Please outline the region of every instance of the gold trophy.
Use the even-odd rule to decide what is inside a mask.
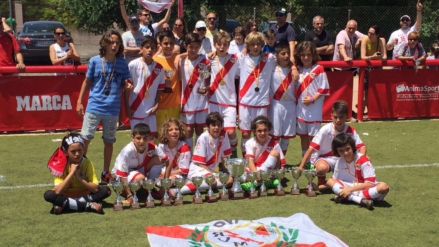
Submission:
[[[215,181],[215,179],[214,175],[209,175],[205,176],[205,181],[209,186],[208,192],[207,193],[205,197],[205,200],[210,203],[219,201],[217,199],[217,198],[212,189],[212,185]]]
[[[166,79],[165,82],[165,89],[164,87],[163,93],[173,93],[172,87],[171,86],[171,82],[170,78],[174,75],[175,71],[176,70],[171,69],[169,70],[164,70]]]
[[[203,94],[207,93],[207,88],[205,84],[205,80],[210,77],[210,71],[206,70],[208,69],[204,69],[200,71],[200,75],[203,80],[201,84],[200,85],[200,86],[197,91],[198,93]]]
[[[283,179],[285,175],[285,171],[281,169],[279,169],[275,171],[275,174],[278,179],[278,184],[276,189],[275,187],[275,195],[278,196],[284,196],[285,194],[285,192],[281,184],[281,180]]]
[[[151,196],[151,192],[154,187],[154,180],[150,179],[145,179],[143,183],[143,187],[148,191],[148,195],[146,200],[145,203],[145,207],[148,208],[153,208],[155,207],[155,203],[153,197]]]

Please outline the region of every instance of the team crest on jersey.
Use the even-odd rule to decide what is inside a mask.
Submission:
[[[260,59],[264,62],[268,61],[267,60],[267,57],[264,56]]]
[[[234,63],[236,62],[236,59],[233,57],[231,57],[230,60],[233,64]]]
[[[219,140],[221,143],[224,139],[224,136],[219,136]]]
[[[199,70],[205,70],[207,66],[206,64],[200,63],[198,64]]]
[[[269,152],[271,152],[273,149],[273,147],[267,146],[266,150]]]
[[[150,158],[151,157],[155,154],[155,150],[151,150],[147,152],[147,154]]]
[[[156,68],[154,68],[154,72],[157,74],[161,73],[160,72],[160,69]]]
[[[317,75],[313,72],[311,72],[310,75],[310,76],[313,80]]]

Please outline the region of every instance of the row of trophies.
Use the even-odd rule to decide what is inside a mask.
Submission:
[[[205,181],[209,188],[204,200],[210,203],[219,201],[218,199],[222,201],[242,199],[246,198],[245,193],[242,189],[239,179],[244,173],[246,163],[246,159],[229,159],[227,163],[228,170],[231,174],[221,172],[218,176],[219,180],[223,185],[218,198],[212,190],[212,186],[215,182],[215,176],[211,174],[203,177],[199,176],[192,177],[191,182],[196,186],[196,191],[193,197],[192,204],[203,204],[203,199],[199,190],[200,185]],[[155,181],[151,179],[146,179],[141,182],[122,182],[115,180],[111,180],[109,184],[117,194],[117,198],[113,210],[118,211],[123,210],[123,207],[120,195],[128,185],[133,193],[133,201],[131,204],[131,209],[140,209],[139,200],[137,196],[137,191],[143,187],[148,193],[145,203],[145,208],[155,208],[155,203],[151,193],[155,186]],[[285,170],[280,169],[273,171],[251,172],[246,173],[246,179],[250,182],[251,186],[247,196],[250,200],[260,197],[264,197],[268,195],[265,182],[270,180],[273,175],[280,181],[274,190],[275,196],[284,196],[285,192],[280,182],[285,177]],[[181,192],[181,188],[186,185],[188,180],[180,177],[173,180],[177,190],[173,205],[178,206],[183,205],[183,197]],[[161,186],[165,192],[161,202],[161,206],[171,206],[172,202],[167,192],[172,185],[172,179],[166,178],[160,180]],[[304,170],[304,174],[308,181],[307,187],[305,191],[306,196],[311,197],[316,197],[316,191],[313,186],[312,181],[316,175],[315,171],[311,170]],[[302,170],[294,169],[290,169],[289,171],[294,179],[294,182],[290,192],[291,195],[300,195],[300,190],[297,181],[302,174]],[[231,190],[226,190],[226,184],[229,180],[230,175],[234,180]],[[254,183],[259,177],[262,182],[259,191],[256,190]]]
[[[210,74],[210,71],[207,70],[207,67],[203,67],[203,69],[199,70],[199,73],[203,80],[203,81],[197,91],[197,93],[203,94],[207,93],[207,90],[205,85],[204,82],[205,79],[209,78]],[[176,70],[165,70],[165,77],[166,77],[164,93],[173,93],[170,80],[173,75],[174,75],[175,71]],[[189,83],[189,88],[193,88],[194,85],[190,84]],[[224,83],[222,80],[221,85],[225,84]]]

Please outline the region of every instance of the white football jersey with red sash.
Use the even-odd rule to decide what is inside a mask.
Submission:
[[[375,170],[367,156],[357,152],[355,155],[355,159],[351,163],[347,163],[344,158],[339,158],[335,165],[334,169],[333,178],[337,180],[355,184],[356,183],[363,183],[367,182],[369,183],[376,184],[376,179]]]
[[[220,57],[216,56],[214,59],[210,59],[211,67],[211,81],[209,93],[211,97],[210,98],[209,103],[217,104],[223,106],[227,106],[236,107],[236,92],[234,82],[235,77],[237,72],[239,68],[238,60],[238,56],[235,54],[228,54],[224,57]]]
[[[155,147],[155,143],[149,142],[146,149],[143,153],[138,153],[133,142],[131,142],[122,149],[117,158],[112,173],[120,177],[126,178],[131,171],[137,171],[141,173],[146,176],[145,171],[146,165],[151,158],[155,155],[158,155],[164,163],[168,160],[168,156],[162,152],[158,151]]]
[[[179,141],[177,147],[171,150],[168,146],[167,144],[160,143],[157,148],[159,150],[168,156],[172,166],[172,171],[179,170],[184,174],[187,175],[189,171],[189,167],[191,159],[191,152],[190,148],[185,142]]]
[[[156,95],[158,90],[163,90],[165,86],[164,77],[164,71],[162,65],[154,61],[151,65],[146,65],[140,57],[130,62],[129,69],[134,88],[132,92],[130,92],[129,101],[131,108],[134,112],[132,117],[142,119],[147,117],[151,108],[155,105],[155,101]]]
[[[239,104],[244,106],[253,108],[268,107],[269,103],[270,79],[277,62],[276,57],[270,53],[261,53],[261,55],[256,57],[251,56],[248,54],[239,54],[238,59],[240,68],[239,73],[240,78],[239,95]]]
[[[182,83],[181,110],[182,113],[195,113],[209,110],[208,109],[208,104],[207,97],[197,92],[199,88],[203,83],[205,87],[206,85],[205,81],[201,76],[201,71],[208,69],[209,62],[205,55],[199,55],[196,60],[191,61],[187,58],[181,59],[179,67],[179,72]]]
[[[313,157],[317,158],[318,157],[326,157],[334,155],[331,148],[333,139],[337,134],[342,133],[336,131],[333,123],[329,123],[320,128],[320,129],[316,136],[312,140],[309,147],[313,148],[317,152],[313,153]],[[360,138],[353,127],[345,124],[343,132],[351,136],[355,142],[356,147],[357,151],[361,148],[366,146],[365,145]]]
[[[291,101],[296,102],[296,86],[292,80],[291,68],[283,68],[279,66],[276,66],[272,75],[270,91],[270,96],[273,100],[284,101]]]
[[[193,165],[196,166],[194,162],[206,165],[209,169],[214,170],[222,158],[230,156],[232,152],[231,149],[227,133],[223,128],[217,140],[211,137],[208,131],[204,132],[198,139],[196,145],[194,149],[191,166]]]
[[[312,66],[312,68],[306,69],[299,67],[300,78],[298,87],[296,91],[297,105],[296,109],[298,121],[309,123],[320,123],[322,120],[322,112],[324,97],[319,97],[314,103],[307,106],[301,103],[305,96],[309,96],[311,97],[316,94],[324,95],[329,95],[329,86],[327,77],[323,67],[317,64]]]
[[[279,152],[281,166],[285,165],[286,163],[285,158],[284,156],[281,148],[277,141],[269,137],[265,145],[261,145],[257,142],[255,138],[253,138],[249,140],[245,143],[246,153],[245,158],[252,158],[254,161],[257,170],[258,169],[259,170],[268,157],[270,153],[273,149]]]

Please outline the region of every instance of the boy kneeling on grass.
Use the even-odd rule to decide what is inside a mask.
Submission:
[[[333,176],[328,180],[327,185],[332,188],[333,192],[335,193],[334,200],[337,203],[347,200],[352,201],[371,210],[373,206],[373,201],[381,201],[387,194],[389,190],[389,186],[383,182],[377,182],[375,176],[375,170],[367,156],[362,154],[357,151],[354,139],[349,135],[345,133],[339,133],[334,139],[332,143],[332,149],[335,156],[340,157],[336,163],[335,163]]]
[[[46,191],[43,198],[48,202],[52,203],[53,207],[50,213],[57,214],[64,212],[68,209],[81,212],[88,211],[103,213],[101,202],[112,194],[108,186],[99,187],[98,182],[92,162],[88,158],[84,156],[84,141],[80,135],[74,132],[66,135],[63,139],[60,147],[53,154],[48,163],[48,167],[54,177],[54,182],[55,186],[53,190]]]

